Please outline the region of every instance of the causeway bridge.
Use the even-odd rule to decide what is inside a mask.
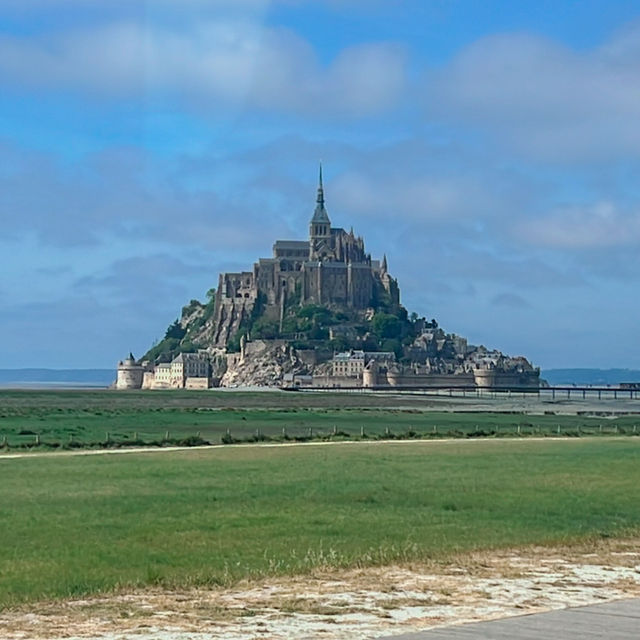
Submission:
[[[479,387],[449,385],[439,386],[390,386],[386,385],[374,387],[337,387],[321,386],[285,388],[286,390],[312,392],[384,393],[396,393],[429,395],[472,398],[492,398],[529,397],[536,396],[542,400],[576,400],[580,399],[603,400],[630,400],[640,399],[640,386],[573,386],[509,387],[477,386]]]

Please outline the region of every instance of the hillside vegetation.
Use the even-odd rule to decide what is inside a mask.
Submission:
[[[343,351],[351,349],[393,352],[400,361],[403,356],[403,347],[410,345],[424,328],[439,328],[435,320],[428,321],[414,313],[410,315],[402,305],[392,305],[384,291],[377,294],[369,311],[354,311],[345,307],[309,304],[301,306],[295,297],[289,298],[282,322],[266,314],[264,297],[259,296],[250,316],[243,321],[239,331],[227,341],[227,352],[239,352],[241,336],[248,336],[252,339],[285,340],[296,349],[324,349],[330,351]],[[210,290],[207,295],[208,299],[206,303],[193,300],[182,309],[181,316],[169,325],[162,340],[153,346],[141,359],[159,362],[167,362],[180,352],[188,353],[212,347],[202,329],[213,317],[215,306],[215,290]]]

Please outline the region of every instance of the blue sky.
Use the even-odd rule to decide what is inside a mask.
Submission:
[[[0,330],[4,338],[0,367],[110,367],[127,352],[143,353],[192,297],[202,299],[221,271],[245,268],[270,252],[273,239],[305,237],[314,202],[318,160],[323,159],[328,212],[337,226],[355,226],[375,258],[386,252],[406,306],[477,343],[524,355],[541,367],[640,367],[635,337],[640,318],[640,4],[632,1],[272,0],[0,0]]]

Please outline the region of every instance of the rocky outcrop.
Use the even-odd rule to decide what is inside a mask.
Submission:
[[[241,353],[227,354],[227,368],[220,381],[220,386],[227,387],[254,386],[281,386],[284,375],[288,373],[301,374],[310,373],[308,366],[298,357],[295,350],[284,341],[269,341],[257,340],[242,345]]]

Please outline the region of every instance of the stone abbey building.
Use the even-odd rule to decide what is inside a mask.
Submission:
[[[386,256],[381,261],[372,260],[370,254],[366,253],[363,239],[354,235],[353,228],[348,232],[341,228],[332,227],[325,205],[321,166],[316,207],[309,224],[309,240],[277,240],[273,246],[273,257],[260,258],[251,271],[220,274],[217,292],[215,315],[216,324],[215,345],[223,348],[231,336],[235,335],[244,318],[248,316],[260,298],[266,305],[266,314],[276,319],[283,314],[286,302],[294,299],[301,304],[338,305],[361,311],[370,307],[378,289],[384,290],[393,304],[399,304],[399,292],[397,281],[388,274]]]

